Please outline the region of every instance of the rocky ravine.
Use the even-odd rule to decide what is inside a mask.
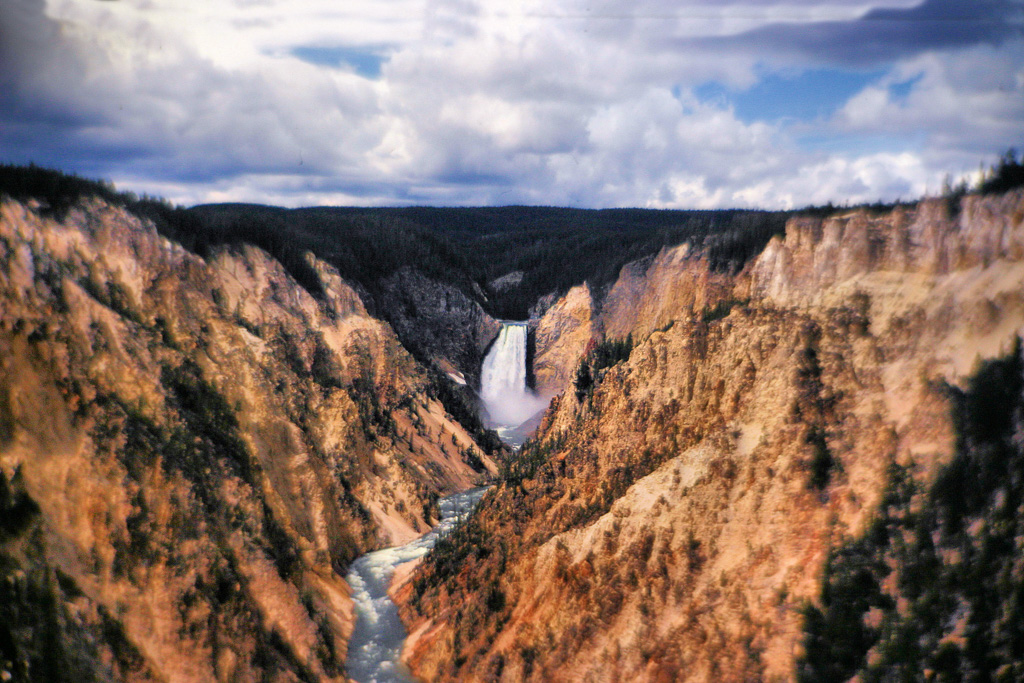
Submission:
[[[973,446],[958,437],[950,409],[980,360],[1009,353],[1024,328],[1024,192],[965,199],[954,216],[944,201],[930,201],[877,216],[859,210],[825,219],[797,219],[735,278],[715,273],[683,247],[665,251],[650,263],[627,266],[592,324],[618,339],[630,333],[638,342],[628,360],[598,373],[593,388],[556,398],[535,445],[524,450],[518,468],[487,497],[468,527],[397,591],[412,634],[404,656],[422,679],[459,681],[794,680],[804,651],[804,605],[830,606],[821,593],[822,576],[830,551],[861,535],[873,518],[896,466],[926,487],[953,456]],[[880,599],[874,612],[854,613],[854,626],[871,630],[913,602]],[[948,648],[964,647],[968,611],[962,604],[951,621],[936,625]],[[878,589],[895,597],[903,588],[882,562]],[[993,509],[1017,504],[1017,493],[993,491]],[[954,565],[967,549],[940,556]]]
[[[402,268],[379,283],[381,293],[378,297],[377,305],[405,344],[426,361],[433,362],[444,371],[455,373],[465,379],[470,386],[479,387],[479,374],[485,351],[500,331],[500,323],[485,312],[480,305],[453,286],[437,282],[410,268]]]
[[[38,207],[7,201],[0,207],[0,669],[18,680],[256,681],[341,680],[353,609],[341,573],[359,552],[412,538],[429,528],[435,497],[468,487],[496,467],[432,398],[428,380],[387,325],[368,316],[356,294],[327,265],[313,261],[326,295],[317,301],[291,279],[276,261],[257,249],[221,250],[206,262],[162,238],[130,214],[95,201],[81,204],[60,222],[41,216]]]

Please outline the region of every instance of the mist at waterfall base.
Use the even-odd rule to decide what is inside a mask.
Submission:
[[[515,446],[521,445],[535,426],[530,421],[547,407],[548,402],[527,387],[527,324],[522,322],[504,322],[497,338],[484,360],[481,372],[481,396],[489,427],[495,429],[503,440]]]
[[[399,616],[397,607],[386,592],[397,566],[424,556],[435,543],[470,513],[486,492],[488,487],[480,487],[448,496],[438,501],[442,520],[432,531],[403,546],[383,549],[363,555],[352,564],[345,578],[351,588],[357,619],[349,645],[346,672],[351,679],[360,683],[411,683],[416,680],[400,660],[401,651],[407,634]]]

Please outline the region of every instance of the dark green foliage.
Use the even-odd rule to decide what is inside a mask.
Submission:
[[[505,606],[505,596],[499,584],[495,581],[488,588],[485,599],[485,606],[492,612],[501,612]]]
[[[264,500],[263,509],[263,537],[268,545],[268,549],[280,576],[286,579],[290,578],[299,560],[298,552],[292,542],[291,538],[277,520],[271,509]]]
[[[577,400],[581,402],[591,393],[597,382],[600,372],[621,362],[628,360],[633,347],[633,341],[631,333],[625,340],[603,340],[590,349],[586,356],[578,366],[574,383]]]
[[[1016,151],[1011,148],[1005,153],[996,166],[992,167],[984,176],[977,190],[982,194],[999,194],[1024,185],[1024,154],[1018,159]]]
[[[141,670],[145,664],[144,658],[137,648],[130,642],[121,623],[113,618],[105,607],[100,606],[98,610],[101,620],[101,632],[104,642],[112,648],[115,657],[124,669],[130,671]]]
[[[820,606],[805,607],[805,656],[797,669],[801,681],[846,680],[856,675],[863,681],[918,680],[924,671],[933,671],[936,680],[1024,680],[1024,574],[1020,562],[1024,545],[1024,453],[1018,435],[1024,422],[1024,366],[1018,345],[1008,357],[985,363],[973,377],[967,390],[949,389],[957,435],[956,455],[928,490],[923,490],[906,470],[893,466],[890,486],[876,518],[864,536],[837,548],[828,559]]]
[[[125,438],[124,446],[118,451],[119,458],[130,476],[136,481],[143,481],[147,469],[153,465],[157,457],[167,446],[170,440],[166,432],[138,410],[123,403],[118,404],[124,415],[123,431]],[[100,425],[93,432],[93,437],[102,442],[109,436]]]
[[[622,340],[605,339],[595,345],[588,355],[591,368],[594,373],[629,359],[633,346],[632,334],[629,334],[626,339]]]
[[[107,443],[121,435],[124,440],[117,453],[129,476],[137,482],[144,481],[146,471],[158,461],[169,471],[179,473],[191,482],[193,492],[202,507],[172,522],[180,538],[196,537],[200,532],[200,524],[205,522],[207,531],[216,536],[224,523],[237,525],[243,522],[232,518],[236,512],[227,508],[217,492],[223,477],[236,476],[255,488],[259,469],[239,435],[237,419],[225,400],[202,376],[199,368],[189,361],[177,367],[164,367],[161,378],[168,393],[168,406],[173,409],[180,423],[167,427],[158,425],[139,410],[113,399],[101,397],[97,400],[111,408],[111,419],[99,422],[91,433],[96,442]],[[152,545],[150,539],[150,514],[143,496],[136,496],[134,503],[136,511],[127,518],[128,543],[118,549],[114,571],[125,572],[136,564],[156,562],[162,550]],[[264,504],[260,532],[281,576],[288,578],[299,558],[288,534],[275,517],[271,509]]]
[[[497,546],[501,545],[502,541],[486,533],[475,513],[471,513],[468,517],[460,522],[444,537],[440,538],[424,559],[424,563],[429,567],[428,571],[421,573],[414,589],[421,596],[427,586],[427,580],[432,586],[446,579],[457,575],[469,556],[484,558]]]
[[[307,250],[336,267],[344,278],[356,286],[371,311],[399,328],[382,280],[405,267],[462,291],[499,319],[525,319],[540,297],[588,281],[599,302],[626,263],[652,257],[665,247],[687,242],[707,255],[714,270],[736,270],[758,253],[773,235],[782,233],[789,213],[739,210],[677,211],[630,209],[596,210],[523,206],[463,209],[420,207],[377,209],[319,207],[294,210],[243,204],[208,205],[185,209],[158,200],[115,192],[110,185],[38,168],[5,167],[0,176],[0,191],[20,199],[39,198],[62,211],[85,196],[98,196],[152,221],[160,233],[204,257],[217,245],[255,244],[276,258],[300,284],[316,297],[324,295],[318,275],[305,257]],[[525,274],[520,285],[492,292],[488,282],[515,270]],[[403,339],[414,354],[416,344]]]
[[[788,213],[731,210],[711,211],[664,211],[633,209],[595,210],[542,207],[446,208],[416,207],[385,209],[334,208],[282,209],[261,206],[232,204],[200,206],[189,210],[199,221],[209,243],[243,241],[257,244],[278,256],[266,233],[287,235],[288,245],[313,252],[339,269],[342,276],[364,288],[372,311],[387,316],[387,307],[374,304],[382,294],[377,282],[402,268],[412,268],[437,281],[453,285],[499,319],[526,319],[530,307],[545,294],[564,291],[586,280],[599,295],[616,279],[623,264],[656,254],[663,247],[688,242],[707,251],[713,267],[721,270],[736,269],[761,250],[771,236],[782,233]],[[493,292],[486,283],[511,271],[523,271],[524,277],[518,286]],[[487,298],[479,297],[477,284],[485,290]]]
[[[826,491],[831,482],[833,473],[840,469],[841,465],[831,452],[827,439],[830,422],[834,417],[835,395],[822,381],[822,370],[818,354],[820,330],[816,325],[805,326],[806,346],[797,357],[796,382],[799,392],[793,406],[794,419],[809,426],[804,442],[810,447],[810,458],[805,463],[809,473],[808,486],[818,491],[824,500]]]
[[[100,654],[94,633],[82,621],[80,613],[71,613],[65,605],[84,596],[72,578],[57,569],[47,568],[39,561],[44,552],[45,537],[40,524],[39,508],[29,496],[18,473],[9,479],[0,471],[0,669],[9,673],[13,682],[44,681],[84,681],[125,679],[127,673],[141,667],[144,663],[138,652],[126,639],[123,632],[110,624],[101,610],[101,631],[105,644],[112,649],[113,660]]]
[[[730,299],[719,300],[714,307],[705,309],[702,314],[702,321],[707,323],[722,319],[728,316],[735,306],[745,306],[749,301],[749,299]]]
[[[7,565],[7,558],[0,553],[0,668],[11,673],[14,683],[26,683],[34,681],[94,681],[115,679],[113,673],[102,663],[91,635],[85,632],[64,606],[65,600],[60,585],[49,571],[12,571],[13,567]],[[125,640],[111,644],[116,657],[127,655],[132,664],[139,662],[136,651]]]
[[[315,382],[325,389],[340,388],[344,387],[341,380],[343,369],[337,359],[331,352],[328,346],[323,342],[322,338],[318,338],[314,351],[311,367],[311,373]],[[258,330],[250,329],[250,333],[257,334]],[[252,327],[245,324],[247,328]]]
[[[547,462],[551,455],[558,452],[564,444],[564,438],[558,437],[543,441],[529,440],[502,462],[499,477],[504,484],[517,485],[524,480],[533,478],[542,465]]]
[[[39,512],[38,506],[29,496],[25,490],[21,480],[20,471],[16,471],[10,482],[4,472],[0,469],[0,542],[20,534],[27,528],[31,521]]]
[[[33,164],[26,167],[6,164],[0,166],[0,196],[6,196],[19,201],[37,200],[43,205],[41,209],[42,213],[59,219],[64,217],[69,209],[81,199],[89,197],[97,197],[116,205],[123,205],[126,197],[118,193],[111,183],[86,179],[76,176],[38,167]]]
[[[169,395],[168,405],[175,410],[180,424],[167,428],[157,425],[139,411],[118,403],[123,419],[119,426],[98,424],[93,437],[101,441],[109,440],[118,430],[123,431],[125,441],[119,456],[129,475],[137,481],[142,481],[144,472],[159,458],[163,466],[171,472],[179,472],[190,481],[209,523],[215,528],[232,515],[216,492],[224,476],[237,476],[251,486],[257,486],[258,467],[238,433],[237,418],[225,399],[202,377],[201,370],[193,362],[185,361],[181,366],[163,368],[161,380]],[[264,505],[262,520],[262,536],[280,574],[286,578],[291,574],[298,559],[292,541],[271,510]],[[136,501],[140,511],[128,519],[129,545],[118,553],[118,561],[128,564],[154,560],[146,531],[147,511],[142,498]],[[183,537],[197,533],[196,520],[183,518],[174,525]]]
[[[810,486],[822,492],[830,483],[832,471],[836,464],[825,439],[824,431],[819,427],[812,429],[807,438],[807,443],[812,447],[812,453],[810,465]]]
[[[220,393],[203,379],[200,368],[187,359],[178,367],[164,366],[161,375],[161,382],[167,389],[184,424],[182,433],[174,435],[164,452],[165,464],[173,470],[180,469],[188,478],[198,481],[208,479],[211,467],[221,466],[248,483],[253,484],[252,464],[246,446],[239,436],[237,419],[232,409]]]
[[[79,284],[93,299],[117,313],[123,318],[139,324],[143,322],[136,312],[132,309],[129,294],[120,283],[109,281],[102,283],[97,283],[90,278],[86,277],[79,280]]]
[[[444,372],[432,364],[427,366],[429,383],[426,394],[439,401],[445,409],[473,438],[483,451],[489,455],[495,455],[504,451],[506,447],[494,430],[486,429],[479,415],[477,399],[468,387],[455,385]]]
[[[9,387],[0,387],[0,447],[6,446],[14,437],[17,423],[12,409],[10,391]]]
[[[584,360],[579,363],[574,381],[575,394],[578,402],[582,403],[592,390],[594,385],[593,379],[588,362]]]
[[[131,192],[118,192],[110,182],[86,179],[70,174],[34,166],[0,165],[0,197],[6,196],[19,201],[37,200],[42,204],[40,212],[62,220],[72,206],[87,198],[98,198],[114,206],[123,207],[141,218],[151,220],[159,232],[192,252],[205,257],[215,245],[249,243],[261,247],[279,261],[294,278],[314,296],[322,296],[322,288],[317,274],[303,256],[305,249],[300,241],[296,241],[284,224],[271,216],[259,215],[247,220],[243,216],[234,224],[227,225],[205,221],[202,216],[181,207],[176,207],[163,200],[145,196],[140,198]]]
[[[322,299],[324,295],[320,279],[314,268],[305,257],[306,247],[301,240],[294,239],[282,218],[270,214],[251,217],[240,217],[233,222],[224,226],[218,225],[204,226],[213,239],[217,239],[229,244],[248,243],[259,247],[278,260],[289,274],[314,297]]]
[[[390,411],[381,403],[378,390],[371,374],[366,371],[363,375],[355,377],[348,388],[349,395],[358,408],[360,419],[364,434],[370,441],[375,440],[378,435],[395,433],[395,423]]]
[[[900,523],[899,516],[913,494],[913,481],[904,470],[894,467],[890,474],[890,487],[880,507],[881,514],[873,523],[863,538],[849,543],[833,551],[826,564],[826,577],[823,583],[820,609],[810,604],[804,607],[805,656],[798,666],[798,678],[803,681],[843,681],[851,677],[863,663],[868,651],[878,641],[879,629],[864,622],[870,608],[891,610],[895,603],[892,597],[882,593],[881,584],[889,571],[885,563],[885,550]]]
[[[279,669],[293,674],[304,683],[317,683],[317,678],[302,662],[292,648],[283,638],[277,629],[271,629],[261,640],[260,645],[263,650],[266,664],[263,668],[269,673]]]
[[[493,217],[491,222],[480,225],[490,234],[474,243],[466,242],[480,257],[478,281],[487,282],[510,271],[522,271],[524,276],[520,286],[497,292],[488,291],[494,314],[502,318],[525,319],[530,306],[548,292],[563,292],[586,280],[599,300],[614,281],[625,264],[655,255],[663,248],[687,242],[711,255],[712,267],[724,270],[733,268],[742,251],[758,254],[771,234],[782,233],[788,214],[781,212],[734,211],[660,211],[635,209],[591,210],[519,207],[507,207],[499,209],[477,210]]]
[[[737,214],[724,229],[710,232],[704,239],[704,250],[713,271],[737,273],[743,266],[761,253],[773,236],[784,236],[786,221],[792,214],[751,212]]]
[[[475,471],[479,473],[482,473],[486,471],[486,467],[474,449],[471,448],[462,452],[462,460],[467,464]]]
[[[472,292],[472,283],[466,276],[467,266],[444,239],[385,210],[367,210],[314,208],[289,210],[273,207],[231,204],[200,206],[189,210],[209,244],[255,244],[277,258],[297,281],[317,296],[322,294],[319,278],[303,256],[308,250],[336,267],[344,278],[361,286],[370,296],[367,303],[373,309],[375,295],[380,296],[378,281],[404,267],[415,268],[436,280],[455,283],[462,290]]]

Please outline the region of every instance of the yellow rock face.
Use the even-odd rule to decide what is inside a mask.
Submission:
[[[531,476],[499,487],[477,521],[487,551],[470,554],[454,576],[425,575],[423,596],[406,595],[403,612],[417,636],[405,656],[425,680],[646,681],[792,680],[802,637],[801,603],[815,599],[828,550],[863,529],[881,498],[890,464],[899,461],[925,482],[954,452],[946,384],[961,384],[978,359],[1004,354],[1024,328],[1024,192],[997,197],[969,197],[954,217],[940,201],[876,216],[861,211],[823,220],[795,219],[740,275],[730,279],[680,250],[668,250],[650,262],[626,267],[593,323],[610,337],[638,339],[629,360],[606,370],[581,402],[571,390],[556,400],[541,430],[540,464]]]
[[[428,380],[386,325],[368,316],[358,296],[328,265],[312,260],[325,293],[316,300],[265,253],[250,247],[221,250],[205,260],[185,251],[120,209],[95,202],[83,204],[59,224],[16,202],[3,202],[0,214],[0,516],[10,515],[0,535],[5,610],[25,661],[0,663],[37,681],[56,671],[64,678],[172,681],[342,679],[342,668],[353,619],[348,589],[338,572],[359,552],[411,539],[429,528],[432,499],[472,485],[482,476],[468,462],[496,468],[426,392]]]
[[[589,288],[585,284],[573,288],[545,312],[536,328],[536,353],[534,361],[534,372],[538,393],[549,396],[562,392],[571,382],[578,365],[593,337],[593,305]]]

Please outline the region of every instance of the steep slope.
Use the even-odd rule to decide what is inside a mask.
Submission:
[[[341,680],[353,609],[341,574],[357,553],[410,538],[429,528],[437,496],[470,486],[496,467],[432,396],[434,388],[386,324],[368,316],[358,296],[329,266],[308,257],[324,296],[316,300],[267,254],[253,247],[214,250],[206,261],[159,236],[152,226],[121,209],[94,199],[77,204],[61,221],[43,217],[37,204],[0,203],[0,646],[0,669],[18,680]]]
[[[572,381],[576,367],[595,337],[593,300],[589,287],[585,284],[571,288],[567,294],[556,302],[536,321],[535,335],[535,352],[533,367],[536,389],[541,395],[553,395],[562,392]]]
[[[428,680],[792,680],[802,651],[805,603],[819,601],[823,569],[830,552],[869,527],[897,464],[927,487],[953,456],[958,442],[951,411],[956,393],[981,359],[1007,353],[1024,327],[1024,192],[967,198],[954,216],[942,200],[877,215],[860,210],[824,219],[797,219],[734,279],[711,271],[706,262],[680,248],[624,269],[595,323],[610,336],[639,340],[628,360],[594,373],[593,381],[556,399],[538,438],[485,501],[464,531],[436,551],[400,593],[412,633],[405,655],[417,674]]]
[[[954,458],[933,481],[921,483],[905,468],[894,464],[884,500],[867,530],[834,548],[827,561],[820,599],[805,608],[804,651],[797,668],[800,681],[848,680],[877,681],[920,678],[922,672],[936,680],[1021,680],[1024,676],[1024,622],[1018,616],[1024,608],[1024,576],[1021,550],[1024,542],[1024,361],[1019,343],[1004,357],[982,363],[964,390],[950,388],[957,438]]]
[[[479,372],[486,348],[496,338],[501,324],[485,312],[479,304],[451,285],[433,280],[413,268],[405,267],[379,281],[376,303],[381,313],[391,324],[406,346],[424,360],[435,363],[446,371],[459,373],[471,385],[479,387]]]

